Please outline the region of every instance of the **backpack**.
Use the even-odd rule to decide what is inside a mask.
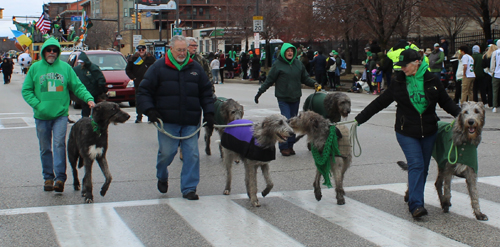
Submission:
[[[336,68],[335,59],[331,57],[328,59],[331,59],[333,61],[333,65],[329,66],[328,71],[329,72],[335,72]]]
[[[345,70],[346,68],[346,63],[344,59],[341,59],[341,64],[340,68]]]

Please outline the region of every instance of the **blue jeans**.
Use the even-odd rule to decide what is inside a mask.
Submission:
[[[437,136],[437,132],[430,136],[422,138],[414,138],[402,135],[401,133],[396,133],[397,140],[407,160],[408,168],[408,179],[409,199],[408,203],[410,212],[412,213],[419,207],[424,207],[424,190],[434,143]]]
[[[184,196],[190,192],[195,192],[200,178],[199,171],[200,169],[198,143],[199,133],[188,139],[182,140],[173,139],[158,131],[159,150],[157,160],[157,179],[163,182],[167,181],[169,176],[168,167],[176,156],[180,141],[180,145],[183,157],[183,162],[180,179],[181,185],[181,191]],[[176,124],[170,124],[166,123],[164,126],[164,130],[174,136],[187,136],[195,132],[199,126],[184,126]]]
[[[39,140],[40,151],[40,155],[42,166],[42,172],[44,180],[53,180],[65,182],[67,178],[66,173],[66,144],[65,142],[67,129],[68,117],[66,116],[62,116],[52,120],[43,120],[35,119],[37,136]]]
[[[279,108],[282,115],[289,119],[298,115],[299,105],[300,105],[300,101],[289,103],[291,102],[278,101]],[[289,148],[293,148],[293,146],[295,142],[295,134],[290,136],[287,140],[287,142],[279,143],[279,148],[280,150],[284,150]]]
[[[219,79],[219,69],[213,69],[211,70],[212,74],[214,83],[218,83]]]

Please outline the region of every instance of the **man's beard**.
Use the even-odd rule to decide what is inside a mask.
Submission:
[[[47,57],[46,60],[49,64],[51,64],[55,62],[55,59],[58,57]]]
[[[186,57],[182,58],[175,58],[175,60],[179,63],[183,63],[185,61]]]

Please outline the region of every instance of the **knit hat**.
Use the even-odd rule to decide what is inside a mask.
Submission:
[[[141,39],[143,40],[140,40],[136,48],[137,49],[146,49],[146,44],[145,40]]]
[[[405,66],[410,63],[417,60],[420,60],[421,58],[418,52],[412,49],[407,49],[403,51],[402,51],[399,57],[399,62],[398,62],[394,65],[401,66]]]
[[[472,53],[475,54],[476,53],[480,53],[480,47],[478,45],[474,45],[472,49]]]
[[[435,42],[434,47],[439,47],[440,46],[437,42],[436,44]]]

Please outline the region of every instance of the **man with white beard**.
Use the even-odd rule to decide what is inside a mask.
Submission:
[[[137,105],[148,117],[150,122],[159,122],[160,118],[164,124],[163,129],[172,135],[178,137],[191,135],[199,128],[202,113],[208,126],[214,126],[214,109],[211,82],[200,64],[193,61],[188,52],[188,42],[184,36],[174,36],[170,41],[170,48],[165,57],[158,60],[149,68],[139,86],[139,91],[137,95]],[[168,136],[158,130],[159,151],[156,165],[158,182],[157,187],[161,193],[167,193],[169,173],[167,168],[171,163],[177,153],[179,142],[183,158],[180,186],[183,197],[189,200],[198,200],[199,198],[196,192],[200,177],[199,172],[200,168],[198,142],[199,132],[188,139],[179,140]]]
[[[63,192],[66,179],[66,137],[68,117],[68,111],[70,100],[69,91],[71,91],[79,98],[88,104],[91,109],[95,106],[94,99],[81,82],[72,68],[69,64],[58,59],[61,51],[59,42],[53,37],[45,41],[41,48],[41,61],[32,65],[27,74],[22,89],[22,95],[26,102],[33,108],[36,127],[37,136],[39,140],[43,179],[45,180],[44,187],[44,191],[50,191]]]

